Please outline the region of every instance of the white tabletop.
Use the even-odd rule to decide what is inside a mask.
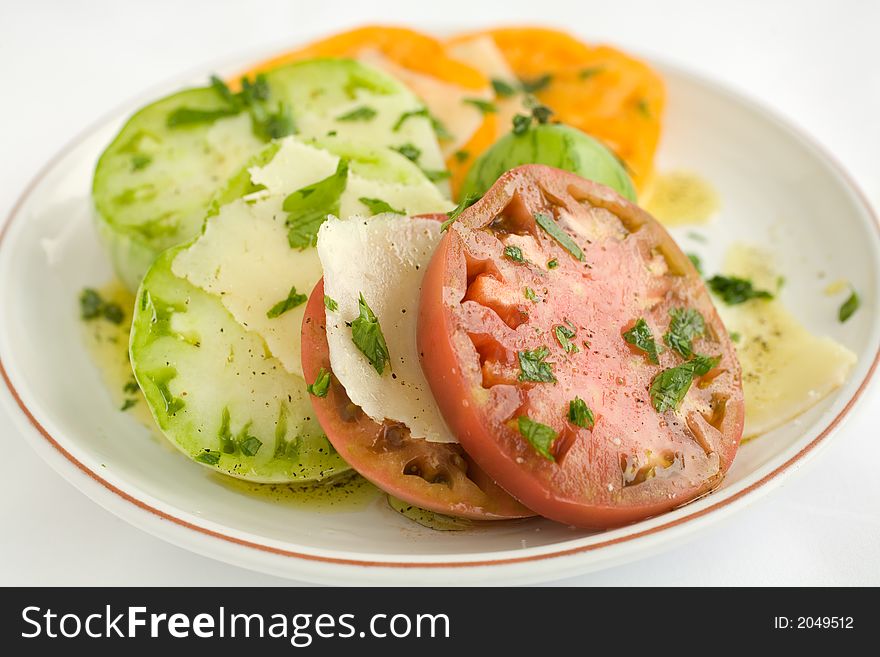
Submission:
[[[839,157],[876,205],[880,205],[880,43],[880,4],[871,0],[698,2],[613,0],[543,1],[343,2],[156,0],[146,3],[118,1],[6,0],[0,6],[0,218],[5,215],[31,177],[63,144],[112,107],[183,70],[248,51],[296,42],[299,34],[327,32],[362,22],[394,22],[441,27],[537,21],[571,27],[592,37],[687,66],[763,100],[810,133]],[[565,580],[565,585],[766,585],[880,585],[880,484],[876,459],[880,420],[880,384],[871,386],[833,443],[786,485],[746,510],[666,553],[596,574]],[[17,434],[8,416],[0,409],[0,437],[4,464],[0,487],[0,585],[270,585],[290,582],[221,564],[162,542],[119,520],[86,498],[45,465]]]

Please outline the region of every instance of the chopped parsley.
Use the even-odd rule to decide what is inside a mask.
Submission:
[[[482,99],[474,98],[467,98],[462,101],[477,108],[483,115],[493,113],[497,113],[498,109],[494,103]]]
[[[553,373],[552,368],[553,363],[544,362],[550,353],[549,349],[544,345],[533,350],[526,350],[517,352],[520,369],[520,373],[518,377],[519,381],[529,381],[547,383],[555,383],[556,379]]]
[[[482,195],[474,194],[468,194],[452,211],[447,212],[448,219],[443,222],[441,226],[441,232],[445,232],[458,218],[462,212],[471,206],[482,198]]]
[[[752,299],[773,299],[773,294],[768,291],[755,289],[751,281],[739,277],[715,275],[706,281],[712,292],[716,294],[726,305],[736,305]]]
[[[327,310],[334,312],[338,309],[338,304],[331,296],[324,294],[324,304]]]
[[[838,318],[841,323],[846,322],[856,311],[860,305],[860,297],[854,289],[851,289],[850,295],[840,307],[838,313]]]
[[[568,322],[565,323],[568,325],[556,325],[553,330],[555,336],[558,342],[565,352],[570,354],[579,352],[579,348],[572,340],[576,335],[576,331],[573,326]]]
[[[371,214],[372,215],[387,213],[392,213],[402,215],[406,214],[405,211],[396,209],[391,206],[386,202],[380,199],[361,197],[360,196],[359,201],[366,206]]]
[[[554,239],[573,256],[580,261],[584,261],[585,257],[583,252],[577,244],[568,233],[564,231],[554,219],[548,215],[543,213],[535,213],[534,217],[537,223],[548,235]]]
[[[337,117],[336,118],[337,121],[349,122],[358,121],[368,121],[372,119],[377,115],[377,111],[371,107],[367,106],[361,106]]]
[[[521,248],[517,246],[513,245],[509,245],[504,248],[503,255],[514,262],[520,264],[524,264],[528,262],[524,257]]]
[[[632,328],[623,333],[624,340],[646,354],[649,361],[654,364],[659,364],[657,346],[651,331],[644,318],[639,318],[635,323]]]
[[[555,458],[550,450],[557,437],[556,432],[550,427],[541,423],[532,420],[526,416],[520,416],[518,419],[518,431],[532,446],[541,456],[551,461],[555,461]]]
[[[546,106],[541,104],[535,104],[532,109],[532,116],[538,124],[545,124],[549,121],[550,117],[553,114],[553,110]]]
[[[287,297],[274,305],[266,313],[267,318],[272,319],[279,317],[290,310],[304,303],[308,298],[306,294],[297,293],[295,285],[290,290]]]
[[[438,182],[449,178],[452,174],[447,170],[436,170],[422,169],[422,173],[432,182]]]
[[[120,408],[120,411],[126,411],[131,408],[137,404],[138,400],[137,398],[126,398]]]
[[[668,330],[663,337],[665,343],[683,357],[689,359],[692,355],[692,341],[705,333],[705,322],[701,314],[696,309],[682,308],[672,308],[670,312],[671,319]]]
[[[452,136],[446,128],[437,118],[432,115],[425,106],[417,110],[413,110],[402,113],[398,119],[392,127],[392,132],[397,132],[401,129],[405,122],[411,118],[418,117],[422,117],[429,120],[438,138],[442,140],[450,140]]]
[[[291,247],[302,250],[316,245],[318,230],[329,214],[338,214],[341,196],[347,186],[348,172],[348,160],[340,159],[335,173],[324,179],[295,191],[286,197],[283,204],[284,211],[289,213],[286,223],[288,230],[288,240]]]
[[[256,436],[248,436],[243,436],[239,443],[239,447],[242,453],[246,456],[255,456],[263,445],[262,441],[255,437]]]
[[[697,254],[693,253],[686,254],[688,258],[694,266],[697,271],[702,277],[703,271],[701,258]]]
[[[321,367],[314,382],[311,384],[307,384],[307,392],[312,395],[321,398],[326,397],[329,389],[330,381],[330,372]]]
[[[595,424],[594,414],[584,401],[580,397],[575,397],[569,404],[568,418],[570,422],[582,428],[592,428]]]
[[[647,118],[651,118],[652,114],[648,103],[645,99],[641,98],[636,103],[636,109],[643,117]]]
[[[720,356],[713,357],[696,355],[693,359],[675,367],[664,370],[653,379],[650,388],[652,403],[656,411],[660,413],[678,408],[686,395],[694,379],[707,373],[719,364]]]
[[[497,78],[492,78],[491,83],[494,91],[497,96],[501,98],[505,98],[513,96],[517,91],[514,86],[504,80]]]
[[[195,461],[205,464],[215,466],[219,464],[221,454],[217,451],[205,449],[195,457]]]
[[[551,83],[554,77],[550,74],[546,74],[533,78],[520,79],[521,88],[526,93],[530,94],[539,92],[547,88]]]
[[[538,303],[538,298],[535,292],[532,288],[528,286],[524,288],[524,296],[528,299],[534,303]]]
[[[730,339],[735,343],[739,343],[741,340],[742,335],[738,332],[734,331],[729,334]]]
[[[421,150],[413,144],[408,142],[394,149],[413,162],[417,162],[421,154]]]
[[[512,132],[516,135],[521,135],[528,131],[532,121],[532,117],[529,115],[516,114],[513,118],[512,123]]]
[[[458,150],[454,152],[454,156],[457,162],[462,163],[466,161],[470,157],[470,153],[465,150]]]
[[[589,67],[582,69],[578,72],[578,78],[581,80],[585,80],[593,77],[604,71],[604,68],[600,66],[595,66],[593,67]]]
[[[547,268],[552,270],[553,269],[557,268],[559,264],[557,259],[552,259],[547,262]]]
[[[372,312],[361,292],[359,296],[359,317],[353,320],[351,324],[352,332],[352,341],[367,358],[379,375],[383,374],[386,365],[391,360],[383,334],[376,315]]]
[[[132,380],[126,383],[123,387],[123,392],[129,394],[136,394],[139,390],[139,386],[136,380],[133,377]]]
[[[80,309],[80,315],[82,319],[87,321],[102,318],[114,324],[121,324],[125,318],[125,314],[119,304],[111,301],[105,301],[97,291],[91,288],[84,288],[79,297]]]

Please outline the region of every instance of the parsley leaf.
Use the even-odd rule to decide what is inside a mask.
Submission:
[[[526,416],[520,416],[518,419],[518,428],[519,432],[533,447],[541,456],[551,461],[555,461],[555,458],[550,450],[557,437],[556,432],[550,427],[541,423],[532,420]]]
[[[362,294],[359,294],[359,317],[352,321],[351,325],[352,331],[352,340],[357,347],[368,359],[378,374],[382,374],[386,365],[390,359],[388,349],[378,319],[369,307]]]
[[[346,187],[348,175],[348,160],[340,159],[335,173],[326,178],[294,192],[286,197],[283,204],[284,211],[289,213],[286,223],[288,230],[289,246],[302,250],[316,245],[318,230],[329,214],[338,214],[341,196]]]
[[[547,262],[547,268],[551,270],[557,268],[559,264],[557,259],[552,259]]]
[[[338,121],[348,122],[355,121],[368,121],[372,119],[377,115],[377,111],[371,107],[367,106],[361,106],[335,118]]]
[[[686,254],[688,258],[694,266],[700,276],[703,276],[703,271],[701,258],[695,253]]]
[[[553,373],[552,368],[553,363],[544,362],[550,353],[545,345],[533,350],[526,350],[517,352],[520,369],[519,380],[549,383],[555,383],[556,379]]]
[[[838,318],[841,323],[846,322],[856,311],[860,305],[860,298],[854,289],[851,289],[851,294],[847,299],[840,307],[838,313]]]
[[[583,252],[577,244],[568,233],[564,231],[554,219],[548,215],[543,213],[535,213],[534,217],[537,223],[548,235],[554,239],[573,256],[580,261],[584,261],[585,257]]]
[[[512,96],[516,93],[516,88],[512,85],[504,80],[497,78],[492,78],[491,83],[494,91],[497,96],[501,98],[506,98]]]
[[[524,264],[528,262],[524,257],[521,248],[513,245],[509,245],[504,248],[503,255],[514,262],[520,264]]]
[[[551,74],[546,74],[533,78],[521,79],[520,81],[522,89],[526,93],[536,93],[545,89],[551,84],[553,77]]]
[[[705,331],[705,322],[701,314],[696,309],[674,308],[670,312],[671,319],[668,330],[663,337],[666,344],[685,358],[690,358],[692,354],[692,340],[702,335]]]
[[[497,113],[498,109],[496,105],[492,102],[476,98],[468,98],[463,100],[464,103],[472,105],[478,109],[483,115],[493,113]]]
[[[205,449],[195,457],[195,461],[205,464],[215,466],[219,464],[220,458],[220,452]]]
[[[125,318],[125,314],[121,307],[116,302],[106,302],[97,291],[91,288],[84,288],[79,297],[80,307],[80,315],[83,320],[90,320],[102,318],[115,324],[121,324]]]
[[[465,150],[458,150],[454,152],[454,156],[457,162],[462,163],[466,161],[470,156],[469,151]]]
[[[639,318],[630,330],[623,333],[623,337],[626,342],[645,352],[649,361],[654,364],[659,364],[657,346],[649,326],[643,318]]]
[[[678,408],[685,397],[694,379],[707,373],[719,364],[720,356],[712,357],[696,355],[693,359],[675,367],[667,369],[659,373],[653,380],[650,387],[650,393],[653,405],[656,411],[660,413]]]
[[[521,135],[528,131],[532,121],[532,117],[530,116],[520,114],[516,114],[513,118],[513,125],[512,132],[516,135]]]
[[[422,117],[428,119],[431,123],[433,129],[440,140],[450,140],[452,136],[443,124],[437,118],[432,115],[426,106],[416,110],[412,110],[402,113],[398,119],[392,127],[392,132],[398,132],[407,120],[416,117]]]
[[[419,158],[421,154],[421,149],[410,143],[406,143],[394,149],[403,155],[410,160],[416,162]]]
[[[443,222],[441,226],[441,232],[445,232],[458,218],[462,212],[471,206],[482,198],[482,195],[471,193],[466,196],[452,211],[447,212],[448,219]]]
[[[447,179],[452,175],[448,170],[436,170],[422,169],[423,174],[432,182],[436,182]]]
[[[593,77],[604,71],[604,68],[600,66],[596,66],[592,67],[588,67],[580,70],[577,77],[581,80],[585,80]]]
[[[568,420],[580,428],[592,428],[595,424],[594,414],[584,401],[580,397],[575,397],[569,404]]]
[[[566,322],[569,326],[563,325],[557,325],[552,329],[557,340],[566,353],[578,353],[580,348],[571,340],[576,337],[576,332],[574,328],[570,323]]]
[[[330,381],[330,372],[321,366],[315,380],[312,384],[307,384],[307,392],[312,395],[321,398],[326,397],[329,389]]]
[[[255,456],[263,445],[262,441],[254,436],[245,435],[241,437],[239,444],[241,452],[246,456]]]
[[[371,215],[375,215],[385,213],[392,213],[402,215],[406,214],[405,211],[395,209],[386,202],[380,199],[361,197],[358,200],[367,207]]]
[[[295,285],[290,290],[286,299],[278,302],[269,309],[266,314],[267,318],[272,319],[279,317],[288,311],[304,303],[308,298],[306,294],[297,293]]]
[[[772,299],[774,295],[765,290],[756,290],[753,286],[752,282],[746,279],[733,276],[728,277],[724,276],[716,275],[706,281],[712,292],[719,296],[724,303],[728,305],[736,305],[752,299],[760,298],[763,299]]]
[[[338,309],[338,303],[332,298],[328,295],[324,294],[324,304],[327,310],[334,312]]]
[[[85,288],[81,293],[79,299],[80,304],[81,318],[85,320],[94,319],[100,316],[103,305],[103,300],[100,295],[96,290],[89,288]]]

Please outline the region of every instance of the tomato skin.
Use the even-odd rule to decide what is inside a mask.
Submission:
[[[411,504],[440,513],[479,520],[493,520],[528,517],[535,514],[521,505],[490,479],[457,445],[409,438],[408,428],[386,422],[381,425],[370,418],[349,400],[342,385],[333,375],[326,397],[310,396],[316,416],[331,443],[343,458],[362,475],[384,491]],[[331,371],[325,323],[324,288],[322,279],[310,295],[302,325],[302,361],[305,380],[313,382],[322,368]],[[404,472],[414,467],[421,475]]]
[[[442,239],[423,280],[418,329],[418,343],[423,369],[446,422],[476,463],[525,505],[550,519],[593,530],[618,526],[656,515],[699,497],[718,485],[734,458],[742,432],[743,412],[741,377],[733,346],[695,269],[666,232],[651,217],[609,189],[547,166],[527,165],[504,174],[481,201],[465,211]],[[721,365],[691,386],[686,421],[672,411],[656,413],[646,393],[654,375],[683,361],[667,348],[659,365],[649,364],[623,341],[621,334],[635,318],[630,314],[606,317],[607,309],[632,307],[629,298],[634,290],[657,296],[658,308],[646,314],[655,326],[680,299],[701,312],[708,328],[706,337],[694,342],[695,352],[722,356]],[[574,363],[570,371],[557,366],[558,383],[522,384],[503,372],[517,371],[510,358],[498,360],[497,352],[536,347],[533,326],[495,312],[489,299],[481,306],[471,299],[471,284],[483,274],[509,287],[527,280],[569,282],[579,277],[601,287],[603,294],[594,301],[547,282],[547,308],[564,308],[579,327],[579,354],[568,355],[551,339],[542,338],[554,363]],[[534,211],[548,211],[556,203],[576,214],[627,229],[627,238],[581,240],[587,263],[581,263],[527,222]],[[480,247],[502,249],[492,241],[518,234],[534,237],[546,250],[527,267],[480,255]],[[553,444],[559,458],[555,462],[542,457],[516,430],[515,418],[522,415],[552,426],[559,436]],[[576,395],[587,398],[598,419],[593,430],[575,428],[564,416],[567,402]],[[654,278],[644,273],[639,255],[645,249],[658,249],[675,273]],[[669,445],[671,463],[648,467],[667,452],[648,453],[637,450],[660,441]],[[531,280],[524,277],[547,257],[559,260],[558,269],[538,271]],[[543,317],[552,311],[525,301],[526,311]],[[592,324],[579,314],[587,305],[593,309]],[[500,231],[486,227],[499,216],[505,222]],[[618,261],[607,259],[605,252],[628,255]],[[589,324],[591,349],[582,343]],[[663,345],[659,330],[654,332],[658,345]],[[716,418],[708,410],[721,406]]]

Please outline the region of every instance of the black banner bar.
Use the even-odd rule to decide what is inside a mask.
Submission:
[[[734,648],[749,650],[865,646],[879,622],[877,598],[871,589],[589,589],[567,588],[470,589],[347,589],[316,588],[274,589],[46,589],[2,589],[0,607],[0,644],[7,655],[25,654],[26,650],[55,651],[75,645],[93,655],[117,655],[129,645],[191,655],[193,648],[209,649],[212,655],[241,654],[243,648],[269,649],[274,654],[305,651],[311,654],[338,654],[344,649],[375,648],[384,654],[449,654],[449,650],[466,649],[468,655],[485,646],[514,655],[530,653],[591,653],[609,647],[622,654],[684,647],[707,653]]]

